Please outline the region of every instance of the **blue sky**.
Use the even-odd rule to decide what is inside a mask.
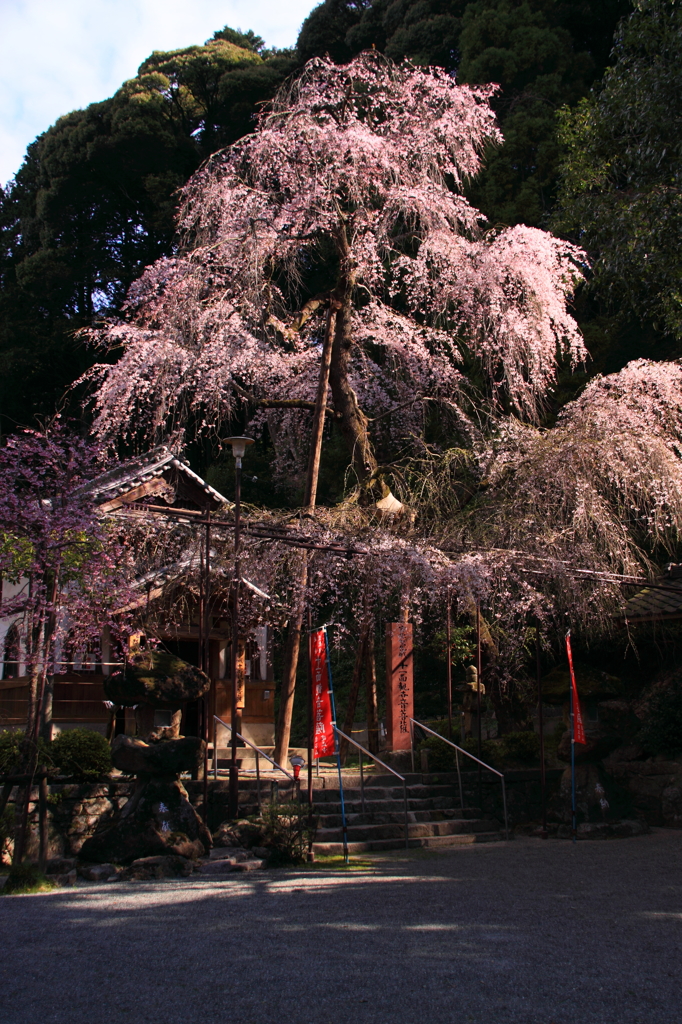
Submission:
[[[123,81],[133,76],[140,62],[154,50],[169,50],[203,42],[226,23],[234,28],[253,29],[270,45],[282,47],[294,44],[300,25],[318,0],[169,0],[0,0],[0,184],[9,181],[19,168],[27,145],[64,113],[110,96]]]

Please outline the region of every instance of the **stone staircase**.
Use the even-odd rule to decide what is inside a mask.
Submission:
[[[501,840],[505,838],[503,827],[496,819],[483,816],[480,810],[474,807],[460,808],[456,783],[411,773],[407,778],[409,848],[438,848]],[[405,811],[403,787],[391,775],[371,775],[365,780],[363,809],[359,775],[343,779],[349,853],[357,853],[405,848]],[[343,853],[341,804],[338,786],[329,780],[315,779],[313,803],[318,825],[314,851],[322,856]]]

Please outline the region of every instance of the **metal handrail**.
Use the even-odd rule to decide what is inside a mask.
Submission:
[[[362,753],[364,753],[374,761],[400,780],[403,784],[404,796],[405,824],[405,848],[409,849],[409,830],[407,786],[406,778],[386,764],[356,741],[334,726],[337,735],[344,738],[354,746]],[[360,756],[361,796],[363,814],[365,810],[364,787],[364,779],[362,761],[362,756]]]
[[[493,768],[453,742],[447,739],[417,720],[410,718],[412,761],[414,771],[414,725],[436,737],[471,759],[484,768],[496,775],[501,779],[505,826],[505,836],[508,841],[509,837],[508,818],[507,811],[505,777],[503,773]],[[463,803],[461,783],[461,776],[459,773],[459,762],[457,756],[457,767],[460,784],[460,793],[463,808]]]
[[[261,755],[276,768],[288,777],[294,786],[296,782],[295,777],[275,761],[259,747],[235,730],[234,734],[256,752],[257,797],[259,813],[261,809],[260,776],[259,759]],[[223,720],[219,716],[213,715],[214,722],[213,731],[213,761],[214,779],[217,780],[218,776],[217,737],[217,724],[218,722],[226,728],[233,732],[231,725]]]

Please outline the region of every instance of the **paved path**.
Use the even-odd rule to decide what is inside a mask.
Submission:
[[[382,858],[372,871],[268,871],[218,882],[190,881],[90,885],[46,895],[0,898],[0,1020],[5,1024],[219,1024],[592,1024],[678,1024],[682,1017],[682,832],[658,831],[650,837],[576,844],[522,838],[511,843]]]

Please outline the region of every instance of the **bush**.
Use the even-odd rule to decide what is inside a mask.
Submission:
[[[0,775],[8,774],[14,771],[18,767],[21,757],[20,750],[20,746],[24,736],[24,732],[11,731],[7,730],[0,733]]]
[[[643,727],[637,738],[647,750],[654,754],[663,754],[669,756],[674,756],[682,752],[682,684],[677,682],[668,688],[655,693],[649,701],[648,714]]]
[[[14,805],[7,805],[0,817],[0,863],[3,863],[5,856],[9,856],[11,842],[14,836],[15,822],[15,810]]]
[[[534,732],[524,731],[507,734],[504,738],[502,745],[504,757],[512,761],[529,762],[536,760],[540,757],[540,736]]]
[[[270,804],[264,810],[262,816],[262,845],[269,850],[268,864],[272,866],[297,865],[305,863],[309,844],[314,838],[316,828],[310,826],[307,806],[294,802],[286,804]]]
[[[49,891],[55,888],[55,884],[49,881],[38,869],[35,865],[26,862],[11,869],[2,892],[8,895],[34,892]]]
[[[50,747],[51,760],[60,774],[74,777],[82,781],[91,780],[109,772],[112,766],[110,747],[106,739],[100,733],[80,728],[63,732],[53,741]]]
[[[0,775],[9,774],[21,767],[22,754],[20,749],[24,739],[24,731],[15,731],[5,730],[0,733]],[[41,739],[38,742],[38,757],[37,764],[51,764],[50,746]]]
[[[450,771],[455,770],[455,750],[442,740],[435,737],[429,737],[420,743],[417,750],[417,761],[416,766],[419,770],[419,753],[423,750],[428,751],[428,764],[429,772]]]

